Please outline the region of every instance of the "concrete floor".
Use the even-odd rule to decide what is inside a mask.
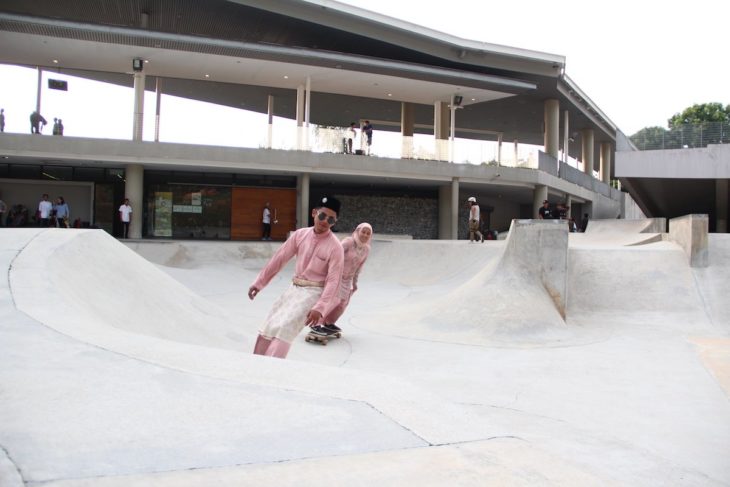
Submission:
[[[245,296],[249,285],[278,244],[266,242],[118,242],[101,231],[6,229],[0,230],[0,266],[8,269],[0,290],[0,486],[388,485],[730,485],[730,256],[730,235],[710,235],[710,267],[692,270],[679,246],[626,226],[568,237],[564,320],[527,261],[506,242],[376,240],[350,307],[340,321],[345,336],[324,346],[296,341],[286,361],[250,355],[259,324],[292,275],[291,264],[252,302]]]

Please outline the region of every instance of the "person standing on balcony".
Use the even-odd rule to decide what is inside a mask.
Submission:
[[[311,212],[315,225],[296,230],[276,252],[261,271],[248,291],[248,296],[252,301],[258,294],[295,255],[297,257],[295,271],[292,283],[287,289],[274,303],[259,332],[254,349],[253,354],[282,358],[286,357],[293,341],[305,326],[316,326],[339,302],[339,287],[344,265],[344,255],[342,245],[331,230],[336,223],[341,204],[336,198],[325,196]]]
[[[347,153],[353,154],[353,147],[357,137],[357,132],[356,123],[352,122],[348,130],[347,135],[348,135],[347,142]]]
[[[42,129],[47,123],[45,119],[41,114],[36,111],[33,111],[30,116],[31,129],[31,133],[40,134]]]
[[[372,143],[373,127],[369,120],[365,120],[361,130],[362,135],[365,140],[366,148],[366,154],[370,156],[371,145]]]

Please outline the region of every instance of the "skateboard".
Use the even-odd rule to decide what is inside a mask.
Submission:
[[[318,342],[322,345],[326,346],[329,340],[337,339],[341,337],[341,332],[336,332],[330,335],[325,336],[316,334],[310,332],[306,335],[305,340],[307,342]]]

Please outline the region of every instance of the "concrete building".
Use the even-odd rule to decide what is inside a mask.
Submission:
[[[700,148],[690,148],[646,151],[622,150],[616,153],[616,175],[645,214],[650,217],[655,216],[674,218],[689,214],[705,214],[709,216],[709,232],[727,233],[728,229],[727,225],[729,208],[730,146],[723,144],[718,144]]]
[[[466,40],[331,1],[299,0],[173,1],[174,8],[153,9],[143,3],[118,0],[77,0],[71,7],[47,0],[32,2],[8,0],[0,8],[0,63],[37,67],[39,109],[42,73],[47,70],[132,87],[135,92],[131,141],[79,137],[47,137],[5,133],[0,140],[0,191],[6,201],[35,205],[39,194],[62,188],[82,225],[98,226],[118,235],[116,209],[126,196],[135,210],[130,236],[217,239],[258,239],[261,207],[269,200],[276,212],[273,238],[283,239],[289,230],[309,224],[309,207],[320,193],[336,194],[345,204],[338,230],[348,231],[363,219],[373,222],[379,233],[407,234],[417,238],[462,239],[466,233],[466,197],[477,196],[486,228],[506,231],[512,218],[533,218],[544,199],[569,205],[576,218],[586,212],[593,218],[613,218],[624,213],[627,195],[610,187],[617,128],[567,75],[563,56]],[[155,109],[158,123],[165,113],[159,102],[162,93],[268,114],[268,124],[246,128],[264,134],[254,147],[222,147],[143,140],[144,113]],[[369,158],[343,153],[342,135],[351,122],[371,121],[376,133]],[[461,147],[473,142],[490,142],[496,149],[490,154],[457,160]],[[540,152],[526,161],[516,156],[520,145],[540,146]],[[397,154],[377,146],[385,134],[396,136]],[[158,93],[156,108],[144,105],[145,90]],[[274,116],[296,121],[294,129],[276,127]],[[216,123],[209,120],[196,120],[202,126]]]

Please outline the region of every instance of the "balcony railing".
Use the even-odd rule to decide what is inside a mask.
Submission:
[[[496,165],[538,169],[537,155],[541,147],[525,144],[501,144],[496,140],[478,140],[457,138],[453,141],[435,139],[433,135],[419,134],[412,136],[402,136],[399,132],[381,131],[375,129],[372,145],[368,148],[358,133],[354,140],[352,150],[367,155],[390,158],[427,160],[479,165]],[[315,126],[305,127],[298,127],[290,123],[280,122],[269,127],[261,132],[256,147],[284,150],[299,150],[320,153],[344,153],[349,150],[346,145],[348,136],[348,128]]]
[[[688,124],[666,129],[659,127],[652,127],[644,129],[629,138],[639,150],[653,150],[695,148],[705,147],[710,144],[721,144],[730,143],[730,123],[724,122],[707,122],[700,124]]]

